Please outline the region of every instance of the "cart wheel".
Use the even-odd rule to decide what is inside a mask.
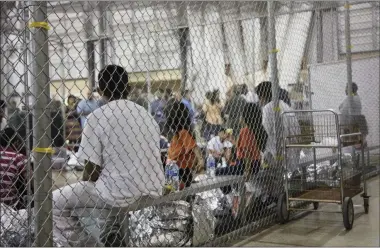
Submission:
[[[369,212],[369,198],[363,198],[364,202],[364,206],[365,214],[368,214]]]
[[[316,210],[319,208],[319,202],[313,202],[313,209]]]
[[[287,209],[287,202],[286,195],[287,194],[283,193],[279,196],[277,206],[277,214],[280,224],[282,224],[286,223],[289,219],[289,212]]]
[[[352,200],[350,197],[346,197],[344,198],[343,207],[343,218],[344,226],[346,229],[347,230],[351,230],[353,226],[354,220],[354,208]]]

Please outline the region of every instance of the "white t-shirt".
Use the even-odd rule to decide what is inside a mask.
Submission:
[[[262,110],[263,114],[263,125],[268,135],[268,138],[265,151],[271,153],[275,158],[276,154],[276,140],[275,123],[275,119],[274,102],[272,101],[264,106]],[[300,126],[296,117],[295,114],[287,114],[285,119],[280,120],[283,124],[283,128],[284,132],[282,137],[286,137],[296,135],[300,135],[301,131]],[[288,170],[293,171],[296,169],[299,163],[301,149],[297,148],[288,149],[287,156],[288,166]],[[284,102],[280,100],[279,102],[279,106],[281,110],[280,114],[280,118],[282,117],[282,113],[286,111],[292,111],[294,110]],[[281,138],[281,145],[283,141]]]
[[[355,96],[352,96],[351,115],[361,115],[362,109],[361,100],[359,96],[357,95],[353,95]],[[347,96],[340,105],[339,108],[340,113],[343,115],[348,115],[350,114],[350,110],[349,97]]]
[[[222,143],[219,136],[216,136],[211,139],[210,140],[207,145],[207,149],[210,150],[216,151],[220,153],[224,151],[222,150],[225,148],[231,148],[233,146],[231,142],[227,141],[225,141]]]
[[[161,162],[159,143],[160,139],[159,126],[151,115],[142,107],[130,101],[125,100],[110,101],[109,103],[93,111],[88,117],[87,124],[83,131],[81,146],[78,152],[78,156],[80,160],[87,160],[102,167],[102,171],[95,185],[99,195],[107,204],[125,207],[139,199],[142,196],[159,197],[162,193],[162,188],[164,184],[164,174]]]

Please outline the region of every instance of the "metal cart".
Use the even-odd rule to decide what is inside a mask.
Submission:
[[[332,212],[336,213],[338,211],[324,211],[318,210],[319,203],[332,203],[341,204],[342,210],[343,218],[344,227],[348,230],[352,228],[354,220],[354,207],[352,198],[361,193],[361,198],[363,196],[365,213],[368,213],[369,203],[369,197],[367,194],[366,178],[364,174],[364,153],[363,136],[359,130],[340,123],[340,116],[332,110],[303,110],[299,111],[285,112],[282,115],[282,122],[291,120],[291,118],[296,118],[297,123],[307,123],[298,121],[306,116],[310,121],[308,122],[311,127],[301,127],[302,133],[295,135],[283,135],[283,151],[285,159],[285,165],[286,171],[288,171],[289,163],[287,158],[289,149],[312,149],[314,170],[308,178],[304,175],[296,179],[289,180],[288,176],[285,176],[285,193],[281,194],[278,200],[278,206],[277,213],[281,224],[289,221],[289,211],[311,211]],[[335,171],[328,171],[332,168],[331,164],[325,166],[326,173],[317,173],[317,160],[316,149],[325,149],[336,157],[337,162]],[[355,154],[355,158],[349,163],[342,158],[342,148],[360,144],[360,154]],[[297,208],[294,204],[298,202],[309,203],[313,203],[314,210]],[[354,133],[347,133],[348,130]]]

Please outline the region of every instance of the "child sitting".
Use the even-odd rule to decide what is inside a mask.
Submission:
[[[231,139],[231,135],[229,134],[225,128],[221,128],[217,136],[215,136],[208,142],[207,147],[208,153],[214,157],[217,165],[223,163],[222,158],[226,158],[226,153],[228,153],[232,147],[233,145],[229,140]]]

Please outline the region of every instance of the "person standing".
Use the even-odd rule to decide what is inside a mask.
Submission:
[[[126,99],[130,91],[127,72],[122,67],[115,65],[109,65],[100,71],[98,77],[99,93],[107,103],[87,116],[87,123],[84,128],[80,147],[77,156],[79,160],[84,161],[85,166],[82,181],[64,187],[53,191],[53,213],[59,217],[61,212],[77,208],[111,208],[115,207],[122,208],[128,207],[132,209],[139,203],[162,196],[165,181],[159,145],[160,139],[159,127],[153,117],[142,107]],[[100,238],[106,247],[117,247],[125,244],[120,243],[124,234],[119,234],[119,229],[114,218],[109,218]],[[69,225],[66,229],[71,230],[76,227]]]
[[[223,124],[223,120],[221,114],[222,107],[220,102],[219,95],[219,91],[215,91],[211,93],[209,98],[205,103],[202,108],[202,110],[205,115],[205,122],[203,137],[204,137],[206,141],[208,141],[214,136],[218,134],[221,129]]]
[[[63,147],[65,143],[64,134],[64,129],[63,131],[64,125],[64,121],[62,111],[62,105],[61,101],[55,100],[53,100],[51,104],[51,117],[52,121],[51,126],[51,132],[52,146],[55,147]]]
[[[290,108],[291,106],[291,102],[288,91],[284,89],[281,88],[280,91],[279,95],[279,99],[286,103]]]
[[[243,127],[240,131],[236,144],[237,149],[238,171],[239,169],[243,170],[247,180],[254,174],[258,173],[260,166],[261,154],[260,152],[264,151],[268,139],[268,135],[263,126],[262,121],[262,113],[260,108],[257,104],[253,103],[247,103],[244,109],[244,113],[241,118],[242,125]]]
[[[226,127],[229,128],[233,129],[233,135],[236,139],[240,131],[241,127],[240,119],[242,116],[245,106],[247,102],[246,101],[241,95],[241,93],[238,87],[234,86],[231,93],[231,98],[227,101],[225,106],[222,112],[223,115],[226,120]]]
[[[68,104],[66,107],[66,123],[65,121],[66,135],[65,140],[69,140],[68,141],[70,145],[74,145],[74,151],[78,151],[75,149],[75,145],[79,143],[82,131],[81,124],[80,126],[79,116],[76,111],[79,99],[73,95],[68,96]]]
[[[363,142],[365,147],[367,145],[366,138],[368,134],[368,126],[366,118],[362,113],[362,108],[361,99],[357,92],[358,92],[358,88],[357,84],[353,82],[352,85],[352,93],[351,98],[348,94],[348,84],[345,90],[346,96],[342,103],[340,104],[339,108],[340,114],[341,112],[340,119],[340,124],[342,128],[341,132],[343,132],[343,134],[360,132],[364,137]],[[356,142],[355,148],[360,148],[360,141],[358,141],[347,139],[348,143]],[[347,144],[346,141],[343,143]],[[347,147],[346,150],[350,149]]]
[[[350,98],[348,95],[348,87],[347,85],[345,90],[346,96],[342,103],[340,104],[339,109],[340,113],[343,115],[355,115],[357,116],[362,114],[362,108],[361,99],[357,92],[358,92],[358,87],[356,83],[352,83],[352,94],[351,111],[350,108],[350,101],[349,103]]]
[[[69,95],[67,101],[67,103],[65,111],[68,114],[76,114],[77,104],[78,106],[78,101],[77,97],[73,95]]]
[[[260,103],[262,107],[263,121],[263,125],[268,135],[268,139],[265,150],[265,157],[268,162],[274,164],[273,158],[277,157],[276,145],[275,114],[275,107],[274,102],[272,98],[272,83],[268,81],[264,81],[256,87],[256,92],[259,98]],[[283,129],[284,131],[280,137],[283,138],[283,137],[296,136],[301,134],[301,130],[298,121],[297,117],[293,114],[288,114],[284,120],[281,119],[279,120],[283,125]],[[288,169],[293,172],[295,170],[299,163],[301,149],[297,148],[293,149],[290,149],[288,153]],[[279,100],[279,110],[280,118],[282,113],[286,111],[291,111],[293,110],[288,104],[281,100]],[[282,144],[282,140],[278,141]]]
[[[93,92],[89,91],[87,94],[87,99],[81,100],[78,105],[77,108],[77,113],[80,117],[81,124],[82,128],[84,128],[86,124],[87,120],[87,116],[93,112],[95,110],[102,105],[101,102],[94,99]]]
[[[134,93],[132,97],[131,96],[131,101],[132,101],[139,105],[143,107],[148,111],[149,106],[149,102],[147,98],[147,94],[145,94],[141,88],[137,88],[132,92]]]
[[[185,90],[180,93],[181,92],[177,92],[175,95],[175,98],[186,106],[189,111],[191,122],[193,124],[195,120],[195,113],[194,108],[191,101],[191,93],[189,90]]]
[[[163,96],[163,92],[160,90],[161,91],[157,91],[155,94],[156,99],[151,103],[151,113],[155,119],[158,124],[160,128],[161,133],[165,136],[166,136],[165,127],[166,120],[164,112],[164,107],[165,109],[166,102]]]
[[[174,134],[170,142],[170,146],[168,152],[168,161],[176,161],[180,169],[179,171],[180,183],[180,190],[186,187],[190,187],[193,180],[193,173],[198,172],[202,172],[204,169],[204,161],[202,157],[200,148],[197,145],[194,133],[193,132],[191,124],[190,113],[187,106],[181,102],[175,101],[165,108],[165,113],[168,126]]]

